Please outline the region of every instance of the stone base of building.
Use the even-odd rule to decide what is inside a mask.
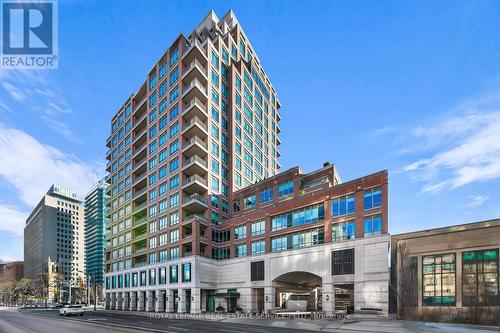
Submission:
[[[309,247],[281,252],[218,261],[203,257],[193,256],[166,263],[146,266],[120,273],[108,273],[107,277],[136,273],[139,277],[144,274],[148,277],[145,286],[112,289],[106,290],[106,309],[137,311],[179,313],[225,312],[266,313],[283,311],[300,312],[348,313],[365,310],[377,310],[386,312],[388,308],[389,269],[388,265],[389,235],[383,235],[374,237]],[[190,263],[189,282],[169,283],[171,266],[177,266],[178,281],[183,281],[181,267]],[[167,273],[163,284],[159,284],[159,269],[165,267]],[[133,281],[133,278],[115,278],[121,281]],[[334,265],[345,265],[340,269],[334,269]],[[150,277],[154,269],[154,282]]]

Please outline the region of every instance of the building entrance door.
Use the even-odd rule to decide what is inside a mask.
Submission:
[[[178,292],[179,291],[175,290],[173,292],[174,312],[175,313],[179,312],[178,311]]]
[[[191,299],[191,289],[190,291],[189,289],[185,291],[185,311],[186,313],[190,313]]]
[[[206,306],[207,312],[215,312],[215,291],[213,290],[207,290]]]
[[[335,311],[343,313],[350,314],[354,312],[354,284],[345,284],[341,285],[334,285],[335,299]]]

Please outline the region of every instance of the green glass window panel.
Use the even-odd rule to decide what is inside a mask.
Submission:
[[[498,252],[495,250],[488,250],[483,252],[483,260],[494,261],[498,260]]]
[[[463,261],[471,261],[475,260],[475,252],[464,252],[463,255]]]

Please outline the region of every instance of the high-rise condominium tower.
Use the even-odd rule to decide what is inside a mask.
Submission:
[[[212,227],[229,215],[229,193],[275,174],[280,166],[278,162],[279,104],[275,91],[249,41],[232,11],[219,20],[212,11],[187,38],[182,33],[153,67],[139,90],[130,97],[112,119],[112,132],[107,143],[109,150],[107,155],[111,198],[111,247],[108,253],[107,271],[128,269],[160,260],[157,253],[149,250],[164,244],[167,240],[152,238],[158,232],[168,230],[169,244],[175,244],[159,255],[175,258],[193,255],[212,256],[210,241]],[[199,223],[199,219],[211,221],[208,225]]]
[[[388,268],[387,263],[389,238],[387,234],[387,172],[383,171],[342,184],[336,168],[328,163],[321,169],[305,174],[297,167],[278,174],[280,105],[274,89],[249,41],[232,11],[219,20],[212,11],[187,38],[181,33],[153,67],[138,91],[128,98],[112,120],[107,156],[110,185],[110,239],[106,256],[106,307],[113,309],[168,312],[214,312],[219,305],[226,311],[258,312],[286,308],[293,311],[304,310],[332,312],[335,307],[387,309]]]
[[[108,222],[108,207],[107,184],[104,178],[98,182],[89,192],[85,198],[85,257],[86,275],[91,278],[93,283],[102,284],[104,280],[103,278],[105,266],[105,245]]]

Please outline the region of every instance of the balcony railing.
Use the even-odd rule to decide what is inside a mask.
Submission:
[[[185,167],[191,164],[192,163],[196,162],[204,166],[204,167],[208,167],[208,163],[202,158],[197,155],[194,155],[189,158],[187,158],[184,162],[183,166]]]
[[[186,73],[190,71],[193,67],[198,66],[198,67],[205,75],[205,76],[207,75],[207,71],[205,67],[196,59],[195,59],[192,61],[186,66],[184,68],[184,73]]]
[[[206,223],[208,223],[208,221],[205,217],[204,215],[200,214],[192,214],[185,216],[185,217],[183,222],[186,223],[196,220],[197,221],[202,221]]]
[[[200,176],[195,174],[196,175],[193,175],[184,179],[183,181],[183,185],[186,185],[190,183],[197,182],[202,184],[206,186],[207,184],[207,180]]]
[[[199,99],[195,97],[196,98],[191,99],[188,103],[184,104],[183,108],[183,112],[187,110],[194,105],[197,104],[199,108],[203,110],[204,113],[207,113],[207,110],[205,106]]]
[[[194,143],[197,143],[206,149],[207,149],[207,145],[203,140],[196,136],[195,136],[189,140],[185,141],[185,143],[184,147],[188,146]]]
[[[141,204],[134,207],[134,213],[136,213],[144,209],[145,207],[146,209],[147,203],[148,202],[145,202]]]
[[[196,123],[199,126],[205,130],[207,130],[207,126],[202,120],[195,116],[188,121],[184,123],[184,128],[186,128]]]
[[[188,84],[183,86],[183,94],[190,90],[191,88],[196,87],[206,95],[207,93],[207,91],[203,84],[196,79],[194,79]]]
[[[146,222],[146,218],[144,217],[139,219],[134,220],[133,225],[135,227],[140,225]]]
[[[186,196],[184,199],[184,203],[188,203],[195,200],[199,201],[205,204],[206,204],[206,200],[205,197],[199,194],[191,194],[193,195]]]

